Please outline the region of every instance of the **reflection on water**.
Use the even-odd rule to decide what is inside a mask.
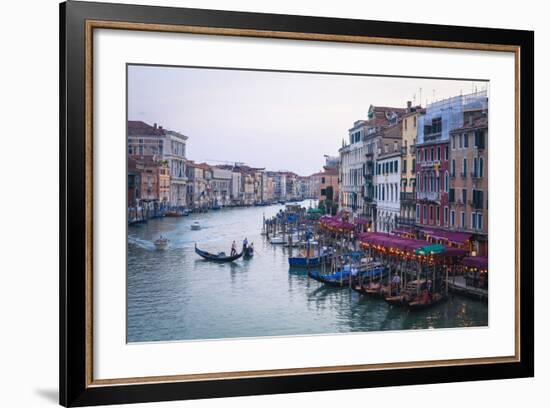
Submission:
[[[128,227],[128,341],[132,342],[321,334],[367,331],[482,326],[487,325],[488,309],[485,303],[454,296],[436,307],[418,312],[410,312],[404,309],[390,307],[382,300],[363,297],[352,290],[327,287],[309,278],[304,270],[288,268],[288,249],[270,244],[260,235],[263,214],[270,217],[283,207],[277,206],[226,209],[179,218],[167,218],[150,221],[146,224]],[[249,260],[240,259],[228,264],[215,264],[199,258],[194,252],[194,243],[208,251],[229,253],[232,240],[240,242],[246,237],[255,245],[255,256]],[[163,251],[156,251],[153,242],[161,234],[170,240],[169,248]],[[200,221],[203,229],[191,232],[190,225],[196,220]]]

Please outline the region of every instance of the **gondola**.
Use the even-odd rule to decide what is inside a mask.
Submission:
[[[409,302],[408,307],[411,310],[416,311],[425,309],[435,305],[438,304],[446,299],[446,297],[441,294],[437,293],[436,293],[432,295],[428,301],[424,301],[420,299],[415,301]]]
[[[224,262],[231,262],[236,260],[242,257],[244,252],[245,251],[241,251],[241,253],[232,256],[228,256],[223,252],[221,252],[217,254],[214,254],[198,249],[195,243],[195,252],[200,256],[205,259],[210,261],[223,263]]]
[[[252,258],[254,254],[254,250],[253,246],[250,246],[250,245],[243,249],[244,254],[243,255],[244,259],[248,259]]]

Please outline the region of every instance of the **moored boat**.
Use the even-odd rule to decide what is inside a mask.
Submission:
[[[194,221],[191,225],[191,230],[199,230],[201,229],[201,225],[199,221]]]
[[[231,262],[236,260],[243,256],[244,249],[238,254],[227,256],[224,251],[217,254],[210,253],[206,251],[201,250],[195,245],[195,251],[198,255],[207,260],[220,263],[227,262]]]
[[[270,243],[279,245],[280,244],[286,244],[287,242],[287,238],[281,235],[276,235],[278,236],[272,236],[270,239]]]
[[[413,301],[409,302],[407,306],[411,310],[417,311],[425,309],[435,305],[445,300],[445,296],[439,293],[435,293],[430,295],[425,293]]]

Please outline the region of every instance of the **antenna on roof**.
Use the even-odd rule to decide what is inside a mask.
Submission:
[[[422,87],[420,87],[419,90],[419,100],[421,104],[422,96]]]

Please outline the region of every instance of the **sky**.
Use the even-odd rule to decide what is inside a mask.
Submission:
[[[252,167],[263,167],[269,170],[287,170],[306,176],[321,170],[325,160],[324,155],[336,156],[343,140],[348,138],[348,131],[356,120],[365,119],[370,105],[404,107],[408,101],[424,106],[432,101],[488,88],[488,83],[465,80],[451,80],[300,73],[131,65],[128,69],[128,119],[154,123],[187,135],[187,158],[199,162],[205,161],[214,164],[242,162]]]

